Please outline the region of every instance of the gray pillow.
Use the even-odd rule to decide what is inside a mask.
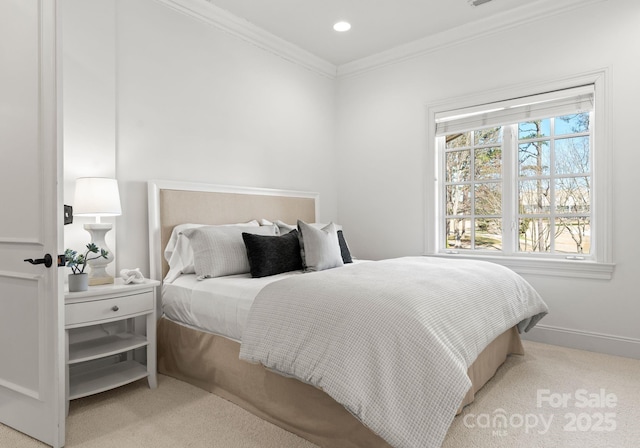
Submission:
[[[206,226],[182,231],[189,240],[193,249],[195,272],[198,278],[201,279],[246,273],[250,272],[250,267],[244,242],[242,236],[243,232],[261,235],[276,235],[278,231],[277,226],[248,227],[242,226],[224,227]]]
[[[341,253],[335,224],[329,223],[326,227],[319,229],[298,219],[298,230],[300,234],[301,257],[305,271],[318,271],[343,266],[344,264]]]
[[[342,258],[344,263],[346,264],[351,263],[353,262],[351,254],[347,244],[342,230],[337,230],[337,234],[341,253]]]

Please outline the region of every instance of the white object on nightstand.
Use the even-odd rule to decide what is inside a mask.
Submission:
[[[90,287],[88,291],[65,293],[65,313],[67,381],[67,413],[69,400],[79,398],[112,389],[146,377],[150,388],[157,388],[156,357],[156,290],[160,282],[153,280],[146,280],[142,283],[124,284],[121,278],[113,284]],[[146,323],[144,330],[140,324],[139,319],[145,319]],[[112,325],[115,329],[106,330],[107,324]],[[140,348],[146,348],[140,357]]]
[[[122,269],[120,272],[120,276],[124,284],[137,283],[144,283],[145,279],[139,268],[133,269]]]

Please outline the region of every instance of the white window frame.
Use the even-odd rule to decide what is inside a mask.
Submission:
[[[609,98],[609,68],[547,82],[514,86],[504,89],[434,102],[427,105],[428,122],[427,133],[426,189],[425,226],[425,255],[453,258],[481,259],[498,263],[508,267],[521,274],[602,279],[611,279],[614,269],[612,250],[612,211],[613,195],[611,186],[613,150],[611,134],[611,108]],[[452,110],[465,109],[543,93],[572,88],[590,84],[594,85],[594,123],[591,137],[593,144],[591,177],[594,185],[591,192],[592,222],[592,257],[569,259],[537,253],[520,253],[507,256],[502,253],[493,254],[486,251],[450,251],[439,238],[444,220],[441,190],[444,179],[440,178],[442,167],[441,153],[436,142],[436,116]]]

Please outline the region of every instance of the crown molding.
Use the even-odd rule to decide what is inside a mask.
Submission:
[[[289,42],[270,33],[235,15],[204,0],[155,0],[179,12],[212,25],[225,32],[295,64],[332,79],[336,78],[337,66]]]
[[[502,12],[492,16],[407,43],[379,53],[337,66],[221,8],[214,5],[207,0],[155,0],[179,12],[212,25],[223,31],[284,59],[328,78],[345,77],[356,75],[401,62],[520,26],[536,21],[597,3],[610,0],[542,0],[526,4],[515,9]]]
[[[456,27],[391,49],[338,66],[337,71],[337,77],[345,77],[360,74],[386,66],[398,63],[449,47],[454,46],[546,18],[608,0],[543,0],[529,3],[515,9],[503,12],[490,17]]]

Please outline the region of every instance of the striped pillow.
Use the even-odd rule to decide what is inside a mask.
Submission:
[[[222,227],[208,226],[184,230],[183,233],[189,240],[193,249],[195,272],[199,280],[230,275],[249,273],[250,267],[244,242],[242,236],[243,232],[261,235],[277,235],[279,229],[275,226],[246,227],[244,226]]]

